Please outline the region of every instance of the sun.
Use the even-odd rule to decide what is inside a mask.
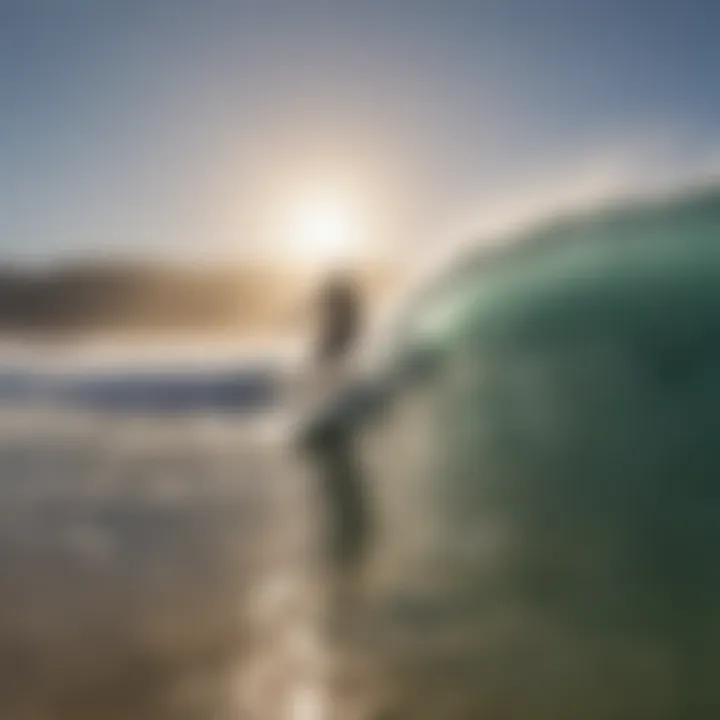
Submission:
[[[298,255],[301,261],[308,261],[314,264],[348,260],[357,252],[359,243],[359,221],[355,209],[348,200],[330,195],[324,195],[304,198],[296,203],[289,219],[289,236],[294,254]]]

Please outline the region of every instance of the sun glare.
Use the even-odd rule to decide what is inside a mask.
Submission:
[[[358,250],[359,236],[358,219],[350,204],[342,199],[328,196],[309,198],[297,203],[291,217],[289,230],[292,249],[299,259],[316,263],[350,259]]]

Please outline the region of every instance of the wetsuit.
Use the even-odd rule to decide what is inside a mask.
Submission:
[[[357,566],[363,556],[368,534],[368,514],[362,476],[355,450],[352,434],[340,422],[317,449],[323,495],[328,503],[329,536],[328,540],[330,553],[337,568],[345,571]],[[323,288],[320,297],[320,330],[316,350],[316,361],[320,381],[334,389],[332,394],[346,392],[347,357],[355,345],[360,329],[360,301],[359,292],[351,280],[336,277]]]

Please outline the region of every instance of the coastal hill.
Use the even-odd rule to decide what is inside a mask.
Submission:
[[[180,333],[261,334],[279,332],[290,322],[297,322],[312,286],[297,270],[267,265],[212,265],[204,266],[115,263],[87,263],[40,270],[0,266],[0,334],[91,334],[96,332],[126,334]],[[358,282],[371,300],[377,300],[392,283],[392,274],[387,267],[357,269]]]

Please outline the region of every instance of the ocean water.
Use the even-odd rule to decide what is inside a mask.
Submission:
[[[157,366],[75,371],[20,370],[6,366],[0,382],[0,716],[9,720],[104,718],[165,719],[320,718],[325,694],[320,617],[322,582],[317,581],[312,490],[294,466],[281,429],[278,380],[269,367],[223,371],[213,368],[163,371]]]
[[[474,280],[478,264],[461,262],[445,287],[461,290],[460,312],[440,313],[451,328],[469,328],[444,380],[403,397],[368,435],[377,530],[367,572],[355,586],[345,585],[325,565],[324,508],[314,471],[291,449],[293,391],[304,381],[273,362],[203,362],[81,363],[45,353],[30,364],[25,354],[7,354],[0,370],[0,715],[9,720],[551,720],[676,720],[719,716],[720,696],[717,687],[720,511],[717,452],[720,338],[720,201],[710,195],[546,225],[517,253],[481,261],[485,283]]]

